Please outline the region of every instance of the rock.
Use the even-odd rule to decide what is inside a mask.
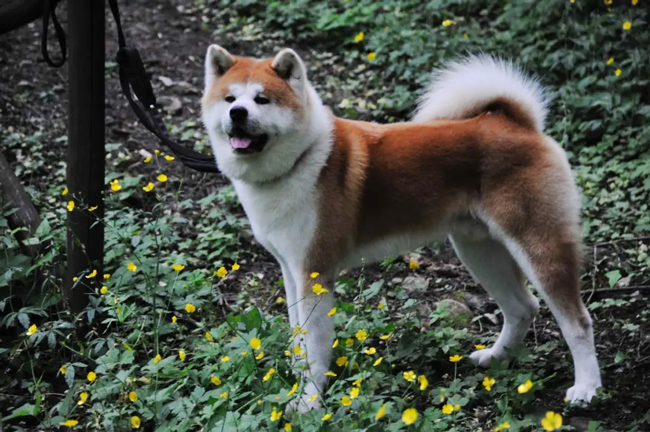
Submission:
[[[468,305],[471,309],[477,310],[481,309],[486,303],[486,299],[476,295],[466,292],[462,292],[458,294],[458,298]]]
[[[490,313],[486,313],[485,315],[484,313],[484,317],[488,319],[489,322],[496,326],[500,325],[500,321],[498,317],[494,314]]]
[[[391,280],[391,282],[394,284],[400,284],[402,283],[404,279],[399,277],[396,277]]]
[[[409,276],[404,279],[402,286],[407,292],[422,291],[426,290],[429,285],[429,279],[421,276]]]
[[[451,299],[444,299],[433,304],[436,311],[439,307],[444,307],[450,311],[450,316],[454,317],[461,314],[466,314],[471,317],[472,313],[470,308],[464,303]]]
[[[160,99],[163,104],[164,110],[173,115],[177,115],[181,113],[182,108],[182,104],[179,98],[172,96],[170,97],[161,97]]]
[[[165,76],[159,76],[158,78],[165,86],[169,87],[173,85],[174,85],[174,81],[170,78]]]

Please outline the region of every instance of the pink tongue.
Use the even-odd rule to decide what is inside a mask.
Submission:
[[[245,138],[231,137],[230,139],[230,143],[233,148],[247,148],[251,143],[251,139],[249,138]]]

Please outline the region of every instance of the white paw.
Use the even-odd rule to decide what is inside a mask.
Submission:
[[[309,383],[304,390],[303,394],[299,397],[293,400],[286,406],[285,411],[288,415],[289,414],[295,411],[299,413],[304,413],[309,411],[313,409],[317,409],[321,407],[319,393],[317,388],[313,383]],[[314,395],[319,395],[315,397]]]
[[[493,347],[480,350],[474,351],[469,357],[472,362],[477,365],[484,367],[489,367],[491,363],[492,358],[496,358],[502,360],[506,358],[506,354],[502,351],[495,351]]]
[[[596,390],[602,385],[599,384],[577,384],[567,390],[566,397],[572,404],[582,401],[589,403],[596,394]]]

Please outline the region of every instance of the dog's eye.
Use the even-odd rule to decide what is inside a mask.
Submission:
[[[236,99],[234,96],[230,95],[225,98],[225,101],[229,103],[233,103]]]
[[[267,98],[262,96],[258,96],[254,98],[255,103],[256,103],[260,105],[264,105],[270,103],[270,100]]]

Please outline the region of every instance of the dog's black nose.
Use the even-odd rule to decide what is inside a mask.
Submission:
[[[233,107],[230,111],[230,116],[234,123],[241,123],[245,121],[246,120],[248,115],[248,111],[243,107]]]

